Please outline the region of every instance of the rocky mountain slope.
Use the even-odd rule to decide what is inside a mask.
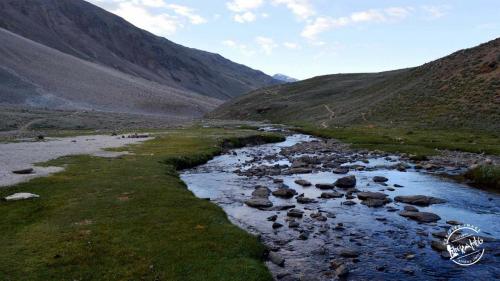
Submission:
[[[483,130],[499,132],[500,128],[500,38],[491,41],[473,48],[462,50],[443,58],[423,65],[419,67],[379,73],[359,74],[342,74],[317,77],[295,83],[269,87],[257,90],[223,105],[210,115],[212,117],[230,119],[246,119],[269,120],[277,122],[314,125],[322,128],[358,125],[399,126]]]
[[[231,98],[261,87],[279,83],[271,77],[261,72],[230,61],[219,55],[182,46],[138,28],[121,18],[82,0],[1,0],[0,5],[0,27],[52,48],[87,61],[110,67],[125,73],[171,87],[223,100]]]
[[[156,114],[178,118],[185,118],[201,116],[221,102],[216,99],[174,88],[121,72],[114,69],[78,58],[40,44],[0,28],[0,104],[5,104],[43,108],[74,110],[91,110],[143,114]]]

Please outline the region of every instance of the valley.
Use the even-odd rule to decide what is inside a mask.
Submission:
[[[111,0],[0,0],[0,245],[0,280],[322,281],[341,280],[497,280],[500,274],[500,37],[492,14],[495,4],[453,3],[433,6],[400,1],[401,6],[375,8],[361,2],[223,0],[219,1]]]

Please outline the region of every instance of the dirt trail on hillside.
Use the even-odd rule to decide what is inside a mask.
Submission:
[[[331,109],[328,105],[324,104],[325,109],[330,113],[329,118],[330,121],[334,119],[335,117],[335,112],[331,110]],[[322,127],[324,128],[328,128],[328,124],[327,126],[326,121],[323,121],[321,124]]]

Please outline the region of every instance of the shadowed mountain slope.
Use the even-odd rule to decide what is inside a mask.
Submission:
[[[0,104],[23,105],[55,109],[83,110],[94,110],[115,112],[168,115],[187,118],[199,116],[214,108],[220,101],[212,98],[173,88],[120,72],[114,69],[77,58],[37,43],[0,28]]]
[[[419,67],[379,73],[353,74],[340,74],[317,77],[299,82],[260,89],[226,103],[209,115],[214,118],[269,120],[276,122],[313,125],[324,128],[340,126],[362,125],[395,126],[417,126],[429,128],[456,128],[495,131],[500,130],[500,38],[473,48],[462,50],[443,58],[423,65]]]
[[[122,72],[172,87],[220,99],[229,99],[261,87],[279,83],[271,77],[261,72],[230,61],[219,55],[182,46],[138,28],[119,17],[87,2],[80,0],[1,0],[0,5],[0,27],[42,44],[79,58],[116,69]]]

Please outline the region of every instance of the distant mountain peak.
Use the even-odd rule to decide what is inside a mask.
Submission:
[[[273,76],[274,79],[287,83],[290,83],[299,81],[298,79],[282,74],[278,73]]]

